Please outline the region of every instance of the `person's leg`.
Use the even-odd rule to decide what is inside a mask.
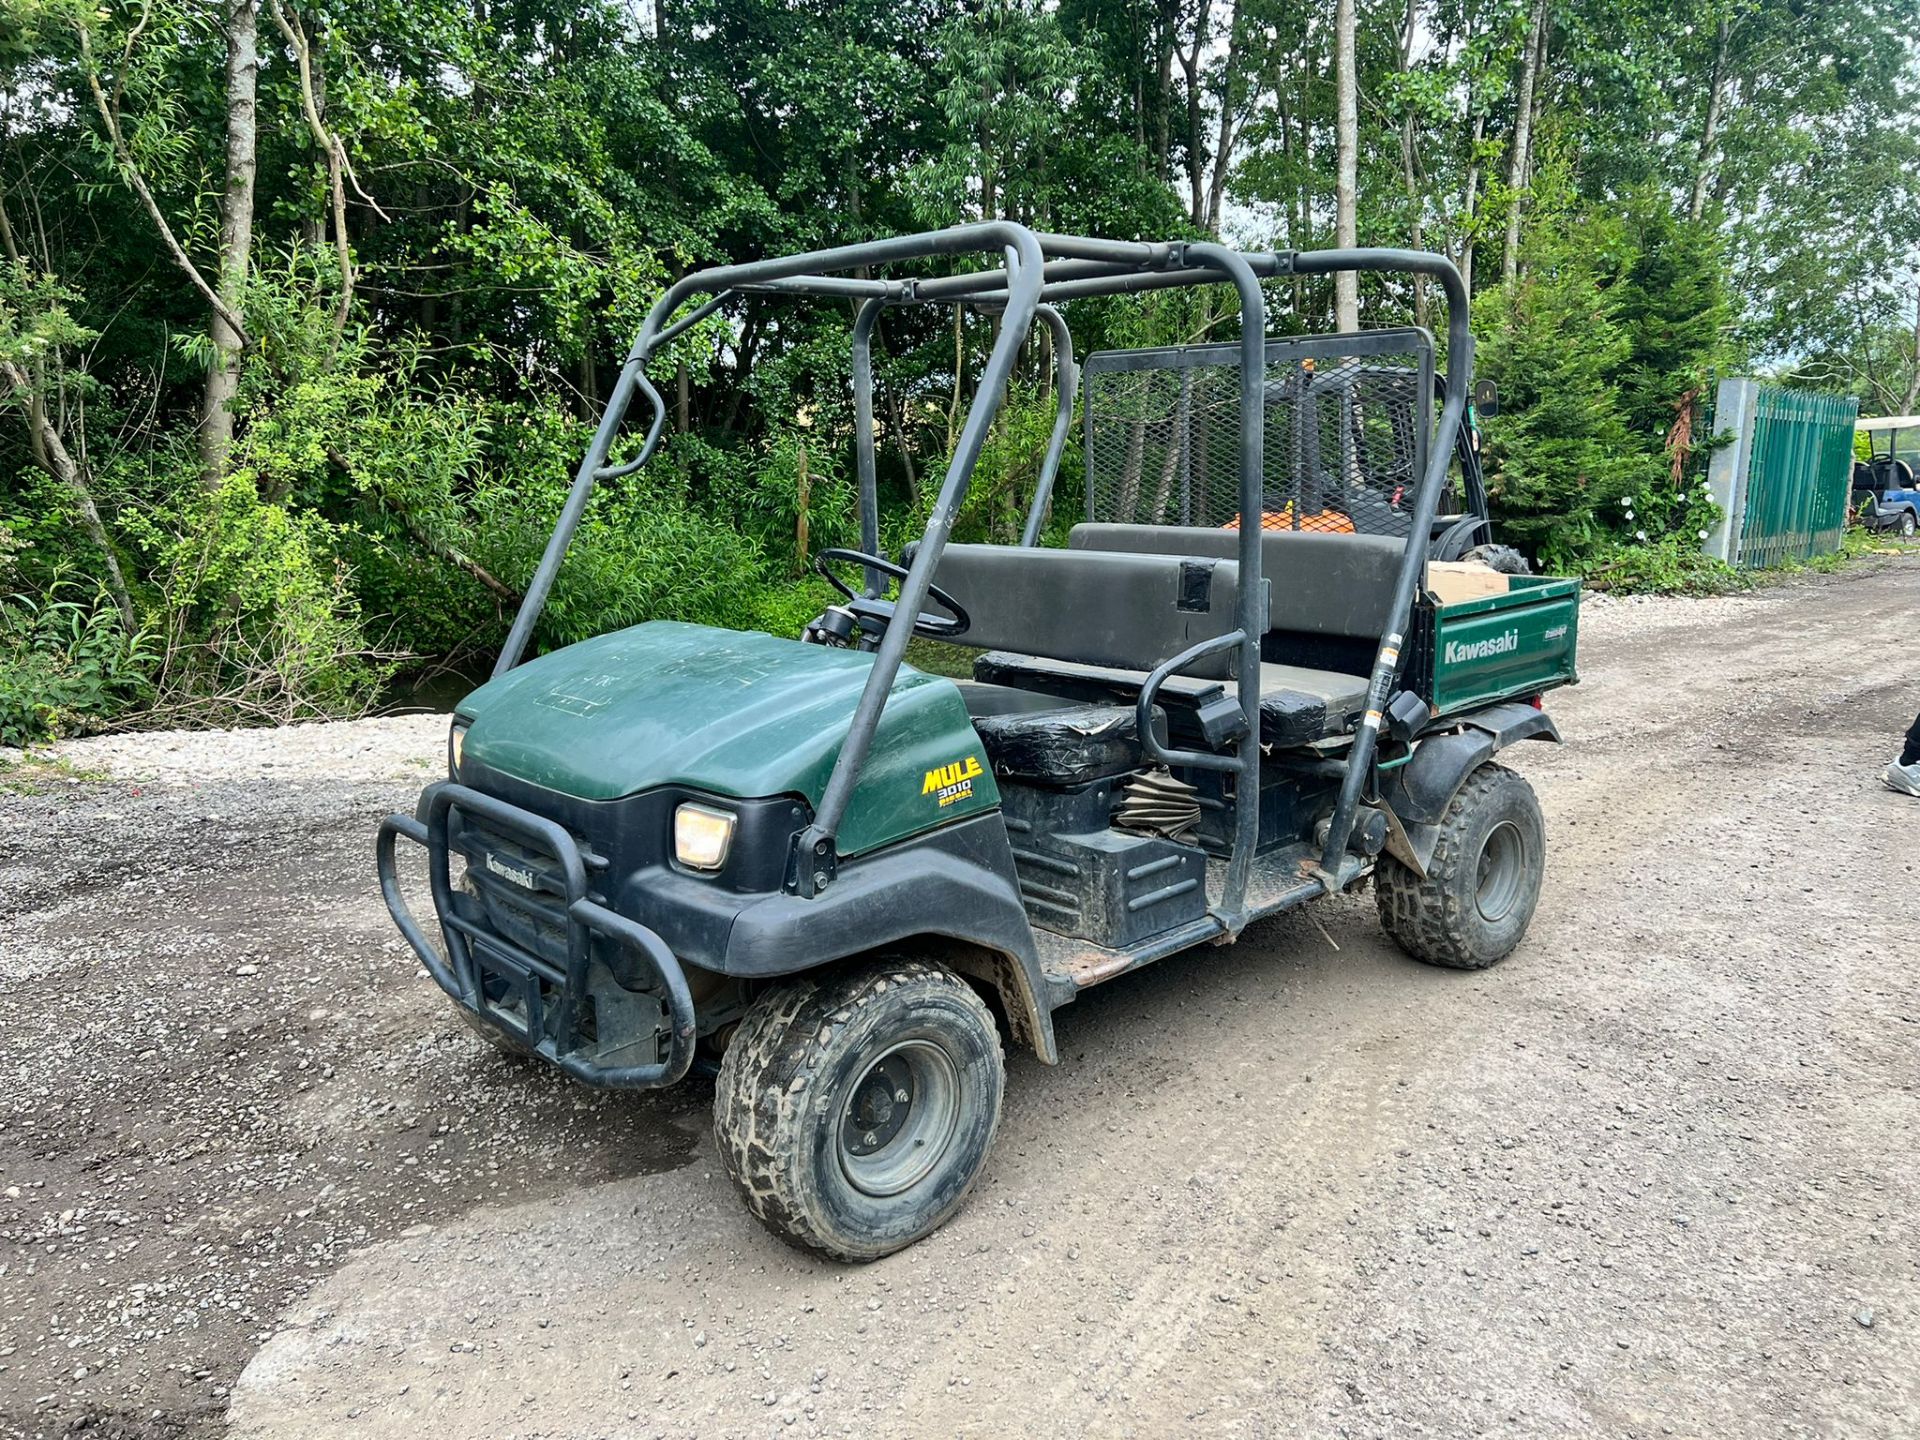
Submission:
[[[1888,787],[1902,793],[1920,798],[1920,716],[1915,721],[1905,736],[1903,749],[1899,758],[1884,771],[1883,780]]]

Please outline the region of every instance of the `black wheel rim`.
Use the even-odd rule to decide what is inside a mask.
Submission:
[[[1482,917],[1491,923],[1506,919],[1518,903],[1524,883],[1525,865],[1525,842],[1517,826],[1509,821],[1502,821],[1489,832],[1478,863],[1476,890],[1476,905]]]
[[[840,1165],[848,1180],[861,1192],[878,1197],[897,1195],[925,1179],[939,1163],[959,1126],[960,1082],[958,1067],[944,1049],[926,1040],[910,1040],[891,1047],[870,1063],[849,1089],[837,1132]]]

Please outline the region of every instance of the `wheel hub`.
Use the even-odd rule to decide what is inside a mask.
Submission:
[[[847,1090],[837,1133],[840,1167],[855,1188],[876,1198],[897,1195],[926,1178],[936,1168],[958,1129],[960,1110],[960,1070],[946,1050],[928,1039],[901,1041],[877,1057]]]
[[[1509,821],[1502,821],[1489,832],[1478,862],[1476,882],[1476,904],[1482,916],[1491,923],[1501,921],[1511,912],[1520,897],[1524,880],[1524,842],[1517,827]]]
[[[843,1141],[849,1153],[856,1156],[868,1156],[883,1148],[897,1136],[909,1117],[913,1103],[914,1091],[911,1068],[901,1056],[893,1055],[876,1064],[856,1087],[853,1099],[843,1123]]]

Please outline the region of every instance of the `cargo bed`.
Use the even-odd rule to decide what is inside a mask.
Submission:
[[[1409,662],[1410,687],[1427,703],[1435,719],[1461,713],[1504,700],[1531,697],[1560,686],[1577,683],[1576,655],[1581,581],[1568,578],[1462,572],[1438,565],[1431,567],[1428,588],[1416,604]]]

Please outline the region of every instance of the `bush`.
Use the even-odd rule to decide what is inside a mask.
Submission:
[[[21,594],[0,598],[0,744],[18,746],[100,727],[132,710],[150,697],[158,649],[152,634],[144,629],[129,633],[119,611],[103,590],[89,590],[76,581],[60,581],[38,596]]]
[[[1488,330],[1479,368],[1500,386],[1500,413],[1485,426],[1485,458],[1490,505],[1504,538],[1530,552],[1549,570],[1575,568],[1608,545],[1608,508],[1655,481],[1658,451],[1635,442],[1626,424],[1614,378],[1630,356],[1630,341],[1615,322],[1610,298],[1597,281],[1591,239],[1579,224],[1564,229],[1544,223],[1536,233],[1530,265],[1510,293],[1493,295],[1483,308]]]
[[[150,567],[161,592],[165,631],[152,708],[156,722],[176,724],[283,723],[357,715],[370,707],[402,655],[369,639],[345,554],[347,528],[260,497],[252,473],[237,470],[213,493],[194,486],[175,486],[176,508],[149,513],[127,523],[150,556]]]

